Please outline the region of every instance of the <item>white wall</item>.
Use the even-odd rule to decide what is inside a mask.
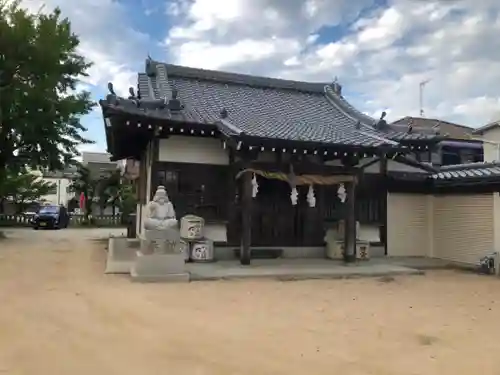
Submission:
[[[74,193],[70,191],[69,186],[70,188],[71,180],[66,178],[49,178],[43,177],[42,180],[48,182],[55,184],[56,190],[54,194],[47,195],[42,197],[44,201],[56,204],[61,204],[65,206],[68,206],[68,201],[74,197]]]
[[[397,172],[424,172],[422,169],[413,167],[405,164],[394,161],[389,159],[387,162],[387,167],[388,171]],[[380,162],[377,162],[364,169],[364,173],[379,173],[380,169]],[[368,158],[361,160],[360,165],[374,159]]]
[[[487,162],[500,161],[499,149],[500,147],[500,127],[495,127],[488,130],[483,133],[482,137],[485,141],[489,141],[499,143],[499,145],[495,144],[487,143],[488,142],[483,143],[484,161]]]
[[[182,136],[172,136],[169,138],[159,140],[159,161],[186,163],[221,165],[229,165],[229,157],[227,151],[223,149],[221,141],[213,138],[206,138]]]

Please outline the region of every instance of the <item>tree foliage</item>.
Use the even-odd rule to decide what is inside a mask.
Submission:
[[[9,171],[3,184],[0,184],[0,196],[2,200],[7,200],[15,204],[18,212],[24,211],[28,205],[34,202],[38,202],[42,197],[51,193],[56,186],[54,183],[45,181],[38,176],[28,172],[18,173]]]
[[[57,9],[50,13],[31,14],[20,6],[20,1],[0,0],[0,182],[5,180],[7,169],[19,170],[26,166],[36,169],[43,168],[58,170],[73,162],[75,156],[79,155],[77,148],[78,144],[93,143],[81,134],[86,130],[80,122],[81,116],[90,112],[94,104],[90,99],[90,93],[86,91],[77,92],[77,84],[91,65],[77,51],[79,39],[71,30],[70,22],[61,16],[61,11]]]
[[[92,214],[92,202],[97,203],[102,213],[107,207],[112,207],[115,215],[115,209],[119,208],[125,220],[131,213],[135,211],[136,199],[133,184],[129,181],[124,180],[121,175],[119,170],[112,171],[102,176],[93,175],[91,170],[84,165],[79,165],[77,174],[70,185],[71,190],[79,195],[83,194],[85,198],[85,214],[87,217]]]

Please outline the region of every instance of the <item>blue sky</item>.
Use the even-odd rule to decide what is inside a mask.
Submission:
[[[88,80],[81,86],[91,90],[96,101],[105,96],[107,81],[112,81],[119,92],[125,94],[129,86],[134,85],[136,73],[144,67],[144,60],[148,53],[156,60],[210,69],[216,69],[302,80],[329,81],[338,76],[348,100],[367,114],[378,117],[384,109],[393,120],[406,115],[419,115],[418,82],[431,79],[425,89],[424,111],[427,116],[477,126],[500,117],[500,69],[495,68],[500,58],[500,3],[496,0],[440,0],[233,0],[225,2],[214,0],[120,0],[81,0],[75,4],[60,0],[24,0],[25,5],[36,11],[43,2],[48,10],[57,5],[72,21],[74,30],[82,38],[81,52],[95,63]],[[102,151],[106,149],[101,113],[97,110],[83,120],[89,129],[87,135],[98,143],[81,149]]]

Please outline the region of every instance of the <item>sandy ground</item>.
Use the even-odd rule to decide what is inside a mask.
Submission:
[[[302,281],[298,282],[255,281],[196,282],[188,284],[133,284],[126,277],[103,275],[104,257],[103,245],[86,238],[82,231],[63,230],[56,232],[19,231],[13,239],[0,242],[0,374],[58,375],[143,374],[147,375],[166,374],[246,374],[250,375],[265,374],[398,374],[500,374],[500,279],[449,271],[435,271],[423,276],[399,277],[388,283],[375,279]]]

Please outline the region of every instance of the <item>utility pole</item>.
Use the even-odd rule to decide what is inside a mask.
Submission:
[[[420,116],[423,117],[424,117],[423,100],[423,91],[425,86],[430,80],[431,79],[427,79],[425,80],[420,82],[419,85],[419,98]]]

